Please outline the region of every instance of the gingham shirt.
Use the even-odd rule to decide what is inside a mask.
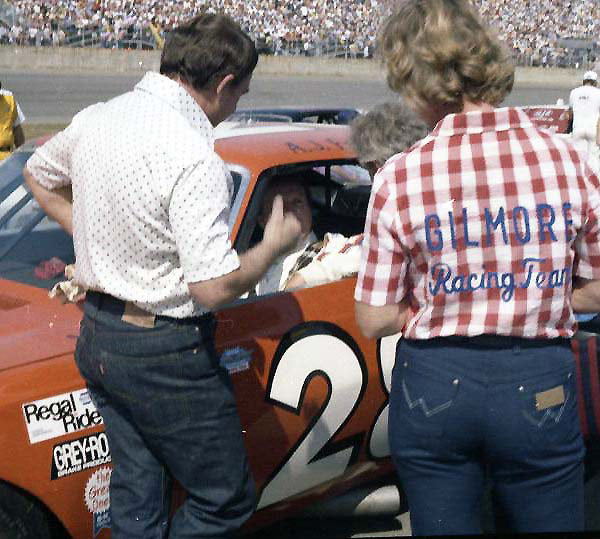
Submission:
[[[423,339],[439,336],[493,334],[538,338],[569,337],[574,333],[575,322],[570,303],[572,276],[576,275],[589,279],[600,279],[600,183],[576,149],[565,139],[535,128],[521,109],[504,108],[489,112],[475,112],[447,115],[431,133],[408,152],[392,157],[375,177],[367,218],[355,299],[374,306],[399,303],[407,294],[411,305],[405,330],[406,338]]]
[[[150,72],[131,91],[106,102],[89,107],[77,115],[68,127],[39,148],[27,163],[27,168],[41,185],[51,190],[72,183],[74,239],[76,258],[76,282],[88,289],[104,292],[121,299],[131,301],[149,312],[180,318],[199,314],[204,311],[191,297],[187,283],[207,280],[224,275],[239,267],[239,258],[230,243],[228,221],[232,187],[231,177],[220,157],[214,151],[213,128],[201,108],[181,85],[165,76]]]

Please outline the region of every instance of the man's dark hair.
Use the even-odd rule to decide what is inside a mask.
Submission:
[[[195,89],[199,91],[217,83],[229,74],[234,76],[235,85],[252,73],[258,61],[258,55],[254,43],[235,21],[223,14],[202,14],[182,24],[170,32],[166,40],[161,56],[160,73],[170,77],[179,76]]]

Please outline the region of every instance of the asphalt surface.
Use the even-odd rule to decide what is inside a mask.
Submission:
[[[143,75],[142,71],[130,75],[54,74],[43,73],[9,72],[2,74],[2,86],[14,92],[29,122],[36,123],[59,123],[69,121],[75,113],[91,104],[109,99],[132,88]],[[396,99],[383,80],[367,81],[356,81],[345,78],[301,77],[257,77],[253,79],[249,93],[240,100],[239,107],[260,107],[294,105],[301,106],[345,106],[365,109],[384,101]],[[553,87],[516,87],[506,100],[505,105],[530,105],[555,103],[558,98],[568,99],[569,89],[557,84]],[[578,84],[579,80],[574,80],[574,86]]]
[[[2,74],[2,86],[14,92],[29,122],[34,123],[66,123],[80,110],[91,104],[109,99],[130,89],[144,75],[142,71],[126,75],[90,75],[9,72]],[[384,101],[396,99],[383,80],[367,81],[356,81],[344,78],[306,77],[262,77],[254,77],[249,93],[239,102],[239,107],[298,106],[340,106],[366,109]],[[279,524],[260,534],[261,539],[335,539],[389,537],[398,537],[410,535],[410,528],[406,514],[397,517],[367,518],[344,520],[318,520],[314,518],[301,520],[292,520]],[[504,105],[528,105],[555,104],[558,98],[568,101],[569,88],[557,83],[536,87],[531,85],[516,87],[506,100]],[[600,531],[600,473],[586,485],[586,500],[589,527]],[[573,86],[579,85],[579,80],[573,80]]]

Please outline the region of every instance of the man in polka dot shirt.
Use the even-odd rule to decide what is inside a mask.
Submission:
[[[172,31],[162,53],[160,73],[147,73],[132,91],[78,113],[69,126],[36,151],[27,164],[25,175],[32,192],[46,212],[73,234],[76,257],[76,282],[89,291],[75,357],[93,399],[103,418],[110,445],[113,465],[110,489],[112,538],[183,537],[230,537],[247,519],[255,508],[255,492],[248,468],[232,385],[214,350],[214,320],[209,311],[235,299],[254,286],[277,257],[295,244],[300,234],[300,224],[293,214],[284,212],[281,198],[277,196],[261,242],[240,256],[232,248],[227,224],[233,183],[225,165],[214,151],[213,128],[235,110],[239,98],[247,92],[258,57],[253,43],[235,22],[222,15],[204,14]],[[188,492],[187,500],[168,523],[170,480],[174,477]]]

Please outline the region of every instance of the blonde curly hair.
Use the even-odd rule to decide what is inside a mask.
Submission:
[[[418,111],[423,111],[433,104],[458,111],[462,110],[463,99],[476,103],[486,103],[493,106],[499,105],[512,88],[514,80],[514,69],[507,52],[493,33],[481,20],[478,13],[469,0],[405,0],[399,7],[382,25],[378,38],[378,51],[387,69],[387,81],[390,88],[403,96],[406,101]]]

